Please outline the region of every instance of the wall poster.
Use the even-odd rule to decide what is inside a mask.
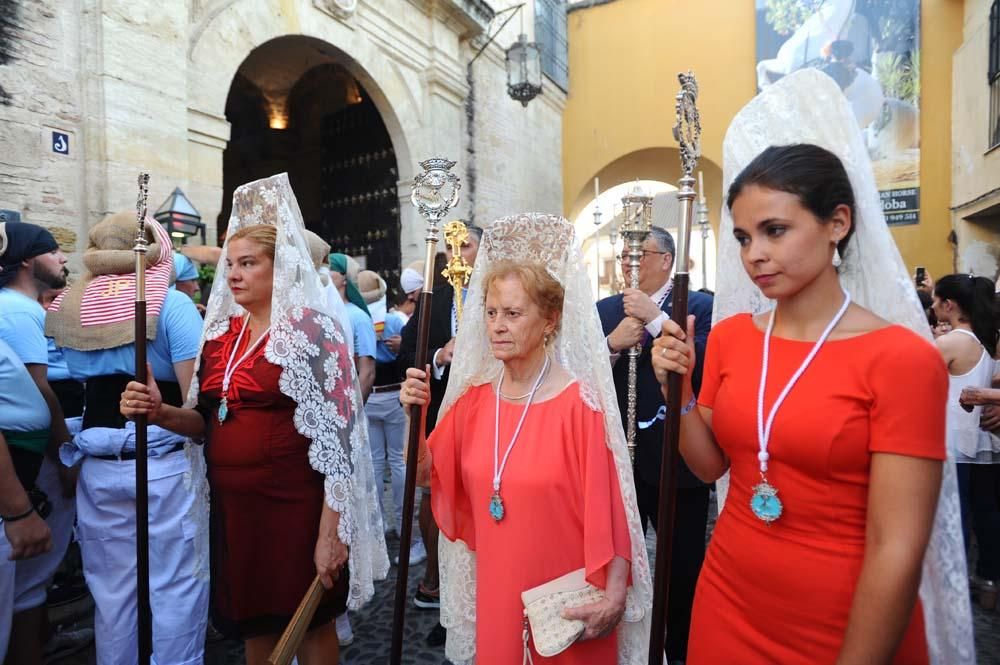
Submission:
[[[758,91],[790,73],[804,67],[818,68],[838,83],[852,106],[867,143],[887,222],[890,226],[919,223],[920,195],[920,143],[919,120],[920,96],[920,0],[756,0],[756,67]]]

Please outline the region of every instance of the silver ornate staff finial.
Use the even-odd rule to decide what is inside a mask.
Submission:
[[[437,243],[439,234],[439,225],[459,200],[460,179],[450,171],[456,162],[443,158],[432,158],[419,163],[424,170],[415,177],[411,193],[411,201],[428,224],[426,241]]]
[[[689,268],[690,232],[693,204],[696,194],[694,187],[696,181],[693,176],[701,156],[700,144],[701,128],[699,111],[697,107],[698,87],[697,81],[692,71],[679,73],[678,77],[681,87],[675,98],[676,123],[673,129],[673,134],[679,145],[682,176],[679,181],[680,186],[677,196],[680,205],[682,218],[678,230],[675,272],[687,274]]]
[[[673,129],[673,134],[679,145],[682,170],[685,177],[691,177],[695,170],[701,155],[700,144],[701,127],[700,122],[700,114],[697,107],[698,85],[694,73],[690,71],[686,73],[678,73],[678,79],[681,85],[681,89],[676,96],[675,110],[676,114],[676,123]]]
[[[148,244],[146,237],[145,226],[147,213],[148,191],[148,185],[150,177],[148,172],[140,172],[137,179],[138,183],[138,192],[136,205],[137,221],[136,245],[133,251],[144,253],[146,252]]]

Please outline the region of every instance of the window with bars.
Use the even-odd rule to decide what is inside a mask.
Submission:
[[[535,28],[536,40],[541,50],[541,71],[546,75],[564,91],[568,91],[568,49],[566,4],[565,0],[535,0]]]
[[[990,89],[989,138],[988,144],[991,149],[1000,145],[1000,0],[994,0],[991,7],[989,22],[989,42],[988,81]]]

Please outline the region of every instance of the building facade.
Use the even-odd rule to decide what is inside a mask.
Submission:
[[[679,160],[672,132],[678,72],[692,70],[698,77],[702,129],[702,169],[711,225],[717,231],[722,198],[722,141],[732,118],[757,92],[756,62],[757,12],[766,3],[753,0],[729,0],[725,2],[663,2],[659,0],[577,0],[568,12],[570,93],[564,118],[564,207],[571,220],[593,200],[593,179],[598,176],[602,190],[637,179],[676,183],[679,177]],[[908,267],[924,266],[935,276],[951,273],[956,250],[951,242],[952,220],[952,127],[962,123],[953,92],[952,56],[962,43],[963,3],[952,0],[919,0],[919,113],[919,223],[892,227],[893,236]],[[821,4],[859,7],[867,3],[836,0]],[[988,5],[990,0],[967,0],[966,5]],[[985,54],[979,69],[985,81]],[[797,4],[815,9],[817,3],[803,2]],[[975,126],[985,136],[985,121]]]
[[[954,85],[952,137],[952,221],[955,233],[955,270],[998,279],[1000,275],[1000,0],[965,0],[964,7],[963,42],[952,57]]]
[[[529,1],[518,11],[511,0],[107,0],[65,4],[54,0],[0,0],[4,18],[0,33],[0,208],[53,229],[77,270],[88,227],[110,212],[134,208],[136,173],[149,170],[151,211],[178,186],[200,211],[211,244],[227,225],[232,191],[243,182],[287,170],[307,223],[341,251],[368,259],[371,267],[388,272],[423,255],[423,223],[409,202],[410,186],[421,160],[440,155],[454,160],[464,188],[454,217],[484,221],[520,210],[562,210],[561,121],[567,93],[547,77],[541,95],[525,107],[506,95],[504,52],[521,30],[535,37],[535,3]],[[501,31],[502,19],[514,17]]]

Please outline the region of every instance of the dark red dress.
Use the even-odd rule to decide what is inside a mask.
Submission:
[[[323,476],[311,468],[308,458],[309,440],[297,432],[293,421],[295,402],[278,390],[281,368],[267,361],[264,355],[265,341],[233,372],[227,400],[228,412],[223,424],[218,421],[223,375],[244,322],[234,317],[226,334],[205,343],[199,374],[201,410],[208,424],[206,455],[212,504],[212,586],[213,614],[218,626],[243,637],[282,632],[315,576],[314,552],[324,498]],[[346,566],[336,587],[326,594],[312,626],[326,623],[345,609],[348,586]],[[243,355],[249,338],[244,336],[235,358]]]

